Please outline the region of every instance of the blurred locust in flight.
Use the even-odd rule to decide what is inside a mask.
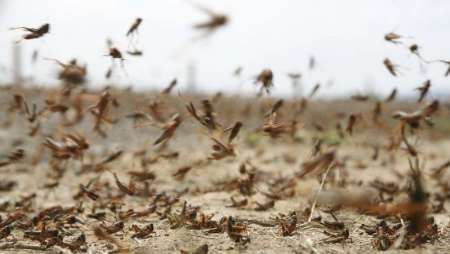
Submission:
[[[130,44],[132,49],[127,50],[127,54],[131,55],[132,56],[142,56],[143,54],[142,50],[137,49],[138,39],[138,30],[142,23],[142,18],[138,17],[138,19],[137,17],[132,25],[131,25],[126,34],[126,36],[130,38]],[[136,38],[134,41],[132,40],[135,38]]]
[[[414,89],[420,92],[420,95],[418,101],[419,103],[422,102],[425,97],[428,93],[429,89],[431,86],[431,80],[427,80],[422,84],[423,85]]]
[[[261,83],[262,85],[259,95],[263,95],[262,94],[264,90],[268,95],[270,92],[270,90],[273,86],[273,74],[272,70],[268,69],[263,69],[256,77],[254,83],[256,84]]]
[[[79,66],[76,59],[71,60],[69,63],[64,63],[56,59],[49,58],[45,58],[45,60],[49,60],[54,61],[62,68],[59,72],[59,79],[67,83],[76,85],[84,83],[87,72],[87,66]]]
[[[138,29],[140,26],[143,20],[141,20],[143,19],[138,17],[138,19],[137,17],[132,25],[131,25],[126,34],[128,36],[132,36],[136,34],[137,36],[138,32]]]
[[[397,68],[398,66],[393,63],[392,62],[389,58],[385,58],[383,61],[383,63],[387,69],[390,73],[391,75],[396,76],[397,76]]]
[[[12,30],[16,30],[20,29],[25,31],[29,33],[25,34],[22,36],[22,40],[27,40],[39,38],[43,36],[48,33],[49,33],[50,29],[50,24],[47,23],[37,28],[21,27],[16,27],[9,29]],[[20,39],[17,43],[21,41]]]
[[[192,5],[196,8],[209,16],[209,20],[208,20],[193,25],[194,29],[204,31],[205,33],[204,35],[205,37],[210,35],[218,29],[225,26],[229,21],[229,19],[227,15],[220,13],[215,12],[205,7],[195,3],[191,2]]]

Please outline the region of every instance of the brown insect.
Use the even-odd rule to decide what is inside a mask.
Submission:
[[[113,59],[118,59],[122,61],[122,63],[124,59],[122,54],[120,50],[119,49],[115,47],[111,47],[109,50],[109,52],[107,56],[109,56]]]
[[[275,201],[273,200],[268,200],[268,201],[264,203],[260,203],[256,202],[257,207],[253,210],[258,211],[265,211],[269,209],[274,207],[275,203]]]
[[[29,106],[27,102],[22,95],[20,95],[16,94],[15,96],[14,94],[14,100],[16,105],[13,105],[10,109],[12,112],[16,109],[18,109],[25,113],[26,116],[29,123],[33,123],[44,113],[44,109],[38,112],[36,103],[33,103],[31,109]]]
[[[166,122],[163,112],[165,107],[163,103],[159,101],[151,101],[148,105],[147,107],[152,118],[157,121],[157,122],[162,123]]]
[[[260,95],[264,90],[268,95],[270,92],[270,90],[273,86],[273,74],[272,70],[268,69],[265,69],[261,71],[255,79],[254,83],[256,84],[261,83],[262,85]]]
[[[396,44],[400,43],[402,43],[398,40],[404,37],[400,35],[393,32],[389,32],[391,33],[387,33],[384,37],[385,40],[392,43]]]
[[[135,233],[130,237],[132,238],[145,239],[149,237],[150,237],[151,234],[154,233],[154,228],[153,224],[149,224],[146,226],[142,228],[134,224],[133,226],[132,224],[132,229]]]
[[[431,80],[426,80],[420,87],[416,88],[420,93],[420,95],[418,100],[419,104],[424,99],[428,92],[431,86]]]
[[[62,69],[59,73],[59,79],[70,84],[75,84],[75,85],[84,83],[85,81],[86,76],[87,72],[87,66],[79,66],[76,59],[71,60],[68,64],[64,63],[56,59],[46,58],[44,59],[49,60],[51,60],[56,62]]]
[[[108,226],[104,225],[101,225],[101,226],[105,231],[108,234],[114,234],[118,232],[123,230],[124,226],[124,222],[120,221]]]
[[[438,178],[438,177],[442,176],[442,175],[446,169],[450,167],[450,160],[447,161],[440,165],[431,169],[430,171],[432,175],[434,178]]]
[[[123,248],[121,244],[113,237],[107,233],[104,229],[98,226],[93,228],[93,232],[96,238],[100,240],[102,240],[115,244],[119,249],[123,250]]]
[[[51,150],[54,158],[61,159],[67,159],[72,157],[77,158],[81,158],[85,150],[89,149],[89,144],[85,138],[79,134],[68,134],[63,137],[62,142],[59,142],[50,137],[47,137],[44,145]]]
[[[88,250],[87,249],[86,237],[84,233],[81,233],[78,237],[71,242],[64,242],[62,245],[67,248],[73,252],[79,251],[83,252]]]
[[[1,240],[7,237],[11,234],[13,228],[11,228],[13,227],[9,225],[5,227],[0,230],[0,240]]]
[[[219,28],[223,27],[227,24],[229,20],[227,15],[219,13],[217,13],[207,8],[197,4],[193,3],[192,4],[192,5],[209,16],[209,20],[206,21],[201,23],[195,24],[193,27],[198,30],[204,30],[206,36],[209,35],[214,32]]]
[[[350,134],[348,135],[352,135],[353,132],[353,128],[357,120],[357,116],[355,114],[351,114],[348,119],[347,123],[346,132]]]
[[[24,111],[25,100],[23,95],[21,94],[14,94],[13,96],[13,100],[10,104],[9,109],[8,107],[8,112],[10,112],[19,111],[23,113]]]
[[[394,88],[389,95],[385,100],[385,102],[390,102],[394,100],[395,100],[396,96],[397,96],[397,92],[398,92],[396,88]]]
[[[104,165],[116,160],[122,156],[123,152],[123,150],[119,150],[109,155],[98,163],[101,165]]]
[[[28,33],[22,36],[23,41],[24,40],[27,40],[39,38],[43,36],[48,33],[49,33],[50,29],[50,24],[47,23],[37,28],[21,27],[17,27],[9,29],[11,30],[15,30],[20,29],[25,31],[28,32]],[[21,41],[16,41],[19,42]]]
[[[231,142],[235,139],[239,132],[242,126],[242,122],[236,122],[232,128],[229,136],[227,142],[223,142],[220,137],[218,137],[210,136],[210,138],[214,143],[212,147],[213,151],[213,152],[209,158],[209,159],[218,160],[222,159],[229,156],[233,156],[235,155],[235,151],[234,146]],[[224,130],[222,134],[226,132],[228,130]]]
[[[277,122],[277,113],[274,113],[269,115],[266,119],[262,128],[262,132],[269,134],[271,138],[277,138],[282,134],[286,134],[291,132],[292,126],[291,124]]]
[[[89,188],[84,186],[84,185],[81,184],[79,185],[81,193],[85,194],[85,195],[93,201],[95,201],[100,198],[100,196],[94,192],[87,189]]]
[[[105,122],[111,124],[115,122],[115,121],[108,117],[108,113],[109,105],[113,100],[113,99],[108,91],[106,89],[101,95],[96,104],[95,104],[91,106],[86,109],[91,112],[95,117],[96,118],[93,130],[100,134],[101,136],[105,137],[106,135],[101,128],[101,124]]]
[[[321,86],[318,82],[313,88],[310,93],[308,97],[311,98],[315,95],[320,88],[320,86]]]
[[[27,216],[21,211],[20,210],[13,212],[9,213],[6,219],[2,221],[0,221],[0,228],[2,228],[8,226],[17,221]]]
[[[183,167],[182,167],[176,170],[177,171],[173,174],[171,175],[178,181],[182,181],[186,175],[192,168],[191,166],[185,166]]]
[[[2,161],[0,161],[0,167],[6,166],[11,164],[15,162],[17,162],[23,158],[24,158],[25,154],[25,150],[19,148],[15,150],[8,155],[6,160]]]
[[[436,112],[439,108],[439,102],[438,100],[434,100],[434,101],[424,107],[423,108],[411,113],[408,113],[400,111],[395,112],[393,116],[395,119],[399,119],[402,123],[407,124],[411,127],[413,128],[417,128],[419,127],[421,122],[423,121],[427,122],[432,114]]]
[[[238,121],[234,125],[231,129],[230,136],[229,134],[228,142],[231,143],[237,136],[239,132],[243,125],[242,123]]]
[[[407,150],[410,156],[415,157],[419,154],[418,153],[414,146],[410,144],[406,137],[405,130],[405,126],[402,126],[401,133],[402,139],[406,146],[406,150]]]
[[[296,229],[297,223],[297,216],[296,212],[293,212],[288,215],[289,216],[285,216],[282,218],[278,219],[278,224],[282,236],[289,236],[293,234]]]
[[[297,172],[297,177],[302,178],[308,174],[315,172],[315,175],[319,175],[326,171],[328,167],[332,164],[335,159],[335,151],[330,151],[318,156],[314,158],[309,161],[304,162],[302,165],[302,169],[298,174]]]
[[[204,109],[204,113],[203,115],[199,115],[193,103],[192,102],[185,106],[188,111],[188,113],[202,125],[206,127],[209,131],[213,131],[216,130],[216,127],[221,125],[216,122],[215,117],[215,113],[212,105],[210,101],[208,100],[203,100],[202,103]]]
[[[379,123],[379,119],[381,115],[382,111],[382,103],[379,101],[378,100],[375,104],[375,106],[373,110],[373,113],[372,118],[374,123]]]
[[[175,86],[176,86],[178,82],[177,83],[177,79],[173,79],[168,86],[169,87],[167,87],[160,93],[165,94],[170,94],[170,93]]]
[[[412,45],[408,47],[410,48],[408,48],[411,53],[415,55],[421,60],[425,62],[426,62],[422,57],[420,53],[419,52],[419,46],[416,44],[412,44]]]
[[[265,115],[267,117],[275,113],[283,106],[284,102],[284,100],[282,99],[280,99],[275,102],[275,103],[272,107],[270,111]]]
[[[131,25],[126,34],[126,36],[132,36],[134,34],[138,34],[138,29],[140,26],[143,20],[141,19],[143,18],[138,17],[138,19],[137,17],[132,25]]]
[[[383,61],[383,63],[387,69],[390,73],[391,75],[396,76],[397,76],[397,65],[393,64],[389,58],[385,58]]]
[[[136,194],[136,189],[135,185],[131,181],[128,187],[123,184],[119,179],[116,173],[112,173],[114,177],[115,181],[116,184],[121,191],[126,194],[131,196]]]
[[[161,128],[164,130],[162,134],[160,136],[153,144],[153,145],[157,145],[163,142],[167,142],[170,138],[172,138],[175,133],[176,129],[180,126],[181,122],[181,118],[178,113],[172,116],[172,118]]]
[[[86,216],[89,218],[90,218],[100,221],[105,221],[106,219],[106,212],[98,212],[96,213],[91,213]],[[105,234],[106,232],[103,231],[103,228],[102,230]]]
[[[250,242],[250,239],[247,232],[247,228],[245,225],[235,222],[234,218],[230,216],[226,218],[226,232],[230,239],[236,242],[244,244]]]
[[[142,181],[153,180],[157,177],[156,176],[153,172],[139,171],[129,171],[128,173],[133,179],[137,181]]]

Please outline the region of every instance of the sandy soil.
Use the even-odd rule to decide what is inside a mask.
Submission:
[[[51,181],[49,175],[54,174],[49,164],[51,158],[49,149],[42,146],[46,136],[58,131],[56,124],[60,119],[53,115],[44,121],[39,134],[33,137],[27,137],[28,127],[23,115],[15,113],[11,117],[6,108],[2,110],[2,121],[12,118],[11,123],[0,130],[0,154],[3,160],[12,151],[19,147],[24,149],[26,156],[22,160],[0,168],[1,180],[10,180],[18,183],[9,191],[0,192],[0,204],[11,202],[0,214],[4,221],[15,208],[13,204],[26,195],[36,194],[26,215],[32,217],[44,209],[59,205],[65,208],[83,203],[84,211],[76,216],[82,222],[66,228],[65,240],[85,232],[87,239],[87,250],[91,253],[102,253],[117,250],[117,244],[94,236],[92,229],[101,224],[109,225],[117,221],[118,211],[142,211],[150,205],[158,193],[166,192],[170,196],[180,192],[179,200],[164,217],[165,207],[158,207],[155,212],[142,217],[124,219],[124,229],[111,235],[122,247],[132,253],[178,253],[182,250],[191,251],[204,244],[208,245],[209,253],[370,253],[378,251],[373,246],[374,237],[362,229],[361,225],[374,225],[383,219],[350,209],[337,210],[333,213],[349,232],[348,238],[334,243],[323,242],[328,236],[323,232],[331,230],[318,221],[306,223],[311,202],[319,186],[320,176],[310,176],[299,179],[294,177],[301,169],[301,164],[312,157],[313,137],[321,135],[310,129],[299,129],[295,141],[288,137],[273,139],[265,135],[252,133],[257,124],[249,123],[238,136],[235,144],[236,156],[217,161],[204,160],[211,154],[211,143],[198,124],[186,116],[182,126],[164,151],[150,145],[162,131],[151,126],[134,130],[132,121],[117,113],[120,121],[108,129],[109,138],[104,139],[91,131],[92,121],[89,117],[81,124],[63,131],[68,132],[76,130],[88,137],[90,145],[82,160],[72,158],[65,161],[65,172],[53,189],[44,186]],[[386,144],[387,136],[374,130],[364,131],[360,126],[353,137],[346,138],[337,146],[323,144],[322,151],[336,149],[339,160],[346,163],[331,172],[324,187],[324,192],[338,188],[358,192],[358,187],[368,187],[375,179],[385,182],[393,182],[402,188],[408,185],[408,167],[407,153],[401,149],[390,153],[381,148],[377,160],[372,160],[373,149],[370,144]],[[250,243],[243,244],[232,241],[226,232],[208,233],[208,229],[192,229],[185,225],[174,228],[167,218],[167,214],[180,214],[184,200],[190,206],[198,206],[203,214],[214,214],[213,220],[218,221],[229,216],[246,225]],[[444,137],[437,140],[422,136],[417,145],[424,163],[422,168],[425,188],[429,193],[439,192],[435,179],[430,178],[431,169],[448,160],[450,140]],[[429,212],[427,216],[433,216],[438,227],[438,238],[432,243],[427,243],[410,250],[389,249],[385,253],[448,253],[450,249],[450,219],[448,193],[441,193],[447,196],[443,209],[437,213]],[[237,187],[226,189],[222,183],[245,177],[239,172],[240,164],[248,162],[247,167],[256,170],[259,180],[255,182],[253,195],[245,197],[248,201],[247,205],[238,208],[230,207],[231,197],[244,198]],[[116,185],[111,172],[115,172],[123,183],[127,184],[130,178],[129,171],[143,171],[153,172],[156,178],[150,182],[150,193],[146,196],[133,196],[123,195]],[[268,198],[259,191],[267,191],[269,182],[281,178],[294,179],[294,195],[276,200],[274,206],[264,211],[254,211],[258,203],[266,203]],[[96,176],[100,176],[97,185],[106,184],[103,190],[98,190],[99,200],[93,201],[85,196],[74,200],[81,184],[85,185]],[[117,150],[123,150],[123,154],[99,172],[80,173],[84,165],[96,162]],[[282,236],[276,218],[295,211],[298,220],[296,229],[290,236]],[[147,239],[132,239],[132,224],[143,226],[154,224],[154,232]],[[17,239],[22,242],[38,246],[38,242],[23,238],[24,230],[15,227],[11,236],[0,240],[0,246]],[[67,249],[55,246],[43,251],[10,249],[0,250],[5,253],[71,252]],[[320,204],[313,217],[322,216],[321,221],[333,221],[332,216]],[[114,199],[118,204],[116,213],[101,207],[100,202],[111,203],[111,197],[123,197]],[[88,217],[94,206],[98,207],[96,212],[107,212],[104,222]],[[174,179],[173,174],[183,166],[193,166],[183,179]],[[128,95],[118,101],[129,106],[121,109],[125,112],[134,107]],[[3,91],[1,100],[6,104],[11,101],[12,91]],[[177,158],[164,158],[160,156],[173,152],[180,153]],[[442,182],[450,178],[450,172],[445,172],[441,177]],[[29,96],[28,100],[41,101],[39,97]],[[34,164],[33,160],[42,151],[41,158]],[[399,223],[398,219],[388,218],[391,223]],[[342,181],[359,184],[342,184]],[[394,200],[402,200],[401,194]],[[137,155],[140,150],[147,153]],[[262,221],[270,225],[261,225]]]

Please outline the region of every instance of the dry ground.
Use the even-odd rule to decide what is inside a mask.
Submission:
[[[284,136],[276,140],[255,131],[261,123],[260,117],[265,110],[252,109],[254,113],[245,117],[238,111],[244,107],[246,98],[232,104],[233,98],[222,98],[217,104],[216,111],[220,119],[228,125],[239,119],[244,121],[244,127],[235,144],[237,155],[217,161],[196,165],[197,161],[206,159],[211,153],[211,142],[197,123],[187,116],[181,100],[192,100],[198,104],[200,97],[179,98],[175,97],[166,98],[167,110],[183,112],[183,124],[164,151],[150,145],[161,132],[159,128],[151,127],[135,129],[131,120],[125,119],[124,115],[150,100],[157,98],[155,94],[123,94],[118,97],[120,108],[113,114],[121,120],[107,129],[109,136],[105,139],[92,132],[92,116],[87,116],[83,123],[71,128],[65,128],[64,132],[78,131],[88,137],[90,144],[83,160],[67,159],[65,173],[53,189],[44,188],[51,170],[49,164],[51,158],[48,149],[42,146],[45,137],[60,130],[56,124],[61,118],[52,115],[42,123],[40,133],[33,137],[27,136],[28,127],[23,115],[7,113],[7,106],[12,100],[12,94],[19,90],[2,90],[0,97],[4,126],[0,131],[0,155],[4,157],[17,147],[24,148],[26,156],[21,161],[0,168],[1,180],[13,180],[18,184],[9,191],[0,192],[0,204],[9,201],[10,205],[0,212],[3,221],[15,208],[13,204],[25,196],[35,193],[29,213],[30,218],[46,208],[59,205],[65,208],[78,205],[81,200],[86,211],[76,216],[83,221],[67,231],[67,239],[81,231],[86,232],[88,252],[101,253],[118,249],[114,244],[95,238],[91,229],[102,222],[87,217],[96,202],[84,197],[75,201],[73,197],[79,190],[79,184],[85,184],[96,176],[100,176],[99,182],[109,182],[108,191],[99,191],[100,199],[108,200],[108,195],[120,195],[110,171],[115,172],[124,183],[128,183],[128,171],[148,170],[154,173],[156,177],[149,187],[156,192],[146,197],[124,196],[120,211],[146,209],[157,193],[165,192],[171,194],[186,191],[173,206],[170,213],[179,214],[184,201],[193,206],[199,206],[202,213],[214,215],[213,219],[218,221],[223,217],[231,216],[247,225],[250,242],[244,245],[233,242],[226,233],[207,233],[205,229],[191,229],[185,225],[172,229],[168,219],[162,219],[163,208],[146,216],[125,220],[125,229],[113,234],[114,238],[133,253],[178,253],[182,250],[191,250],[208,243],[209,253],[370,253],[378,251],[373,247],[374,236],[368,234],[361,228],[361,224],[374,225],[382,219],[375,216],[365,215],[347,209],[336,211],[335,215],[349,231],[349,239],[335,243],[324,243],[326,228],[318,222],[305,223],[307,217],[305,212],[311,205],[311,200],[319,186],[318,177],[296,178],[295,195],[275,201],[275,206],[264,211],[255,211],[256,203],[263,203],[268,199],[258,191],[267,190],[267,182],[280,178],[294,178],[295,173],[300,171],[301,163],[311,158],[314,137],[323,137],[325,141],[322,150],[336,149],[338,159],[346,163],[331,173],[323,190],[328,190],[339,187],[343,181],[367,186],[376,179],[385,182],[395,182],[401,187],[407,186],[409,169],[407,153],[401,149],[391,152],[381,149],[378,159],[372,161],[373,145],[386,145],[389,137],[385,131],[370,126],[370,122],[362,123],[355,128],[356,134],[341,140],[332,130],[335,122],[334,113],[349,108],[361,112],[370,112],[372,104],[352,101],[315,103],[299,120],[304,126],[297,131],[294,138]],[[431,193],[438,191],[435,180],[430,177],[430,169],[441,164],[449,159],[450,139],[445,132],[436,133],[432,130],[424,130],[416,144],[424,164],[422,168],[426,190]],[[221,190],[221,183],[242,177],[239,171],[240,164],[248,160],[264,179],[255,184],[255,194],[248,197],[248,205],[238,208],[229,207],[231,196],[240,196],[239,189]],[[438,213],[430,213],[435,219],[439,231],[437,240],[410,250],[389,250],[385,253],[450,253],[450,207],[447,193],[443,193],[446,198],[444,209]],[[124,151],[121,157],[107,165],[108,171],[80,174],[83,165],[96,161],[120,149]],[[289,236],[282,236],[274,218],[293,211],[297,212],[298,221],[296,230]],[[131,239],[132,232],[130,228],[132,224],[145,225],[154,224],[154,232],[148,239]],[[27,101],[35,101],[39,108],[43,102],[42,91],[22,91]],[[0,240],[0,246],[17,239],[23,242],[23,230],[16,228],[8,238]],[[13,250],[0,250],[6,253],[48,252],[46,253],[70,252],[57,246],[44,251]],[[193,166],[181,181],[171,175],[182,166]],[[105,225],[116,221],[114,213],[107,209],[98,208],[97,212],[106,211]],[[322,221],[333,221],[331,215],[318,206],[315,216],[322,216]],[[313,121],[321,123],[328,129],[323,132],[316,131],[309,125]],[[171,152],[179,152],[179,157],[152,159]],[[33,158],[43,150],[42,158],[34,165]],[[359,191],[351,184],[346,184],[344,188],[351,191]],[[264,221],[275,226],[261,226],[254,221]],[[396,108],[415,108],[415,105],[397,105]],[[450,179],[450,171],[442,174],[442,179]],[[137,156],[136,152],[143,150],[147,153]],[[26,243],[39,245],[27,239]],[[142,166],[142,160],[150,161]],[[386,119],[390,118],[387,108]]]

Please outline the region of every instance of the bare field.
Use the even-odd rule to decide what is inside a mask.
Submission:
[[[156,93],[139,93],[110,89],[105,108],[101,105],[102,91],[83,91],[75,88],[67,95],[60,89],[27,89],[12,87],[1,90],[0,169],[0,251],[7,253],[111,252],[136,253],[369,253],[383,250],[387,253],[448,253],[450,249],[449,172],[443,164],[449,160],[450,139],[445,120],[449,115],[445,105],[441,105],[435,116],[433,128],[422,122],[419,129],[405,127],[408,139],[395,143],[400,120],[392,118],[392,113],[399,109],[409,112],[426,107],[427,103],[384,103],[378,121],[373,120],[375,98],[364,101],[311,101],[301,110],[301,102],[285,100],[279,109],[273,110],[276,99],[196,95],[173,96]],[[200,120],[189,114],[185,107],[193,102]],[[235,138],[227,138],[238,120],[242,125]],[[412,173],[408,160],[414,163],[418,157],[419,176]],[[158,146],[153,144],[163,132],[173,129]],[[213,121],[207,117],[208,111],[202,99],[209,99]],[[349,116],[358,114],[352,130],[348,130]],[[317,196],[322,179],[324,184]],[[15,100],[13,94],[23,96]],[[33,102],[37,113],[33,113]]]

